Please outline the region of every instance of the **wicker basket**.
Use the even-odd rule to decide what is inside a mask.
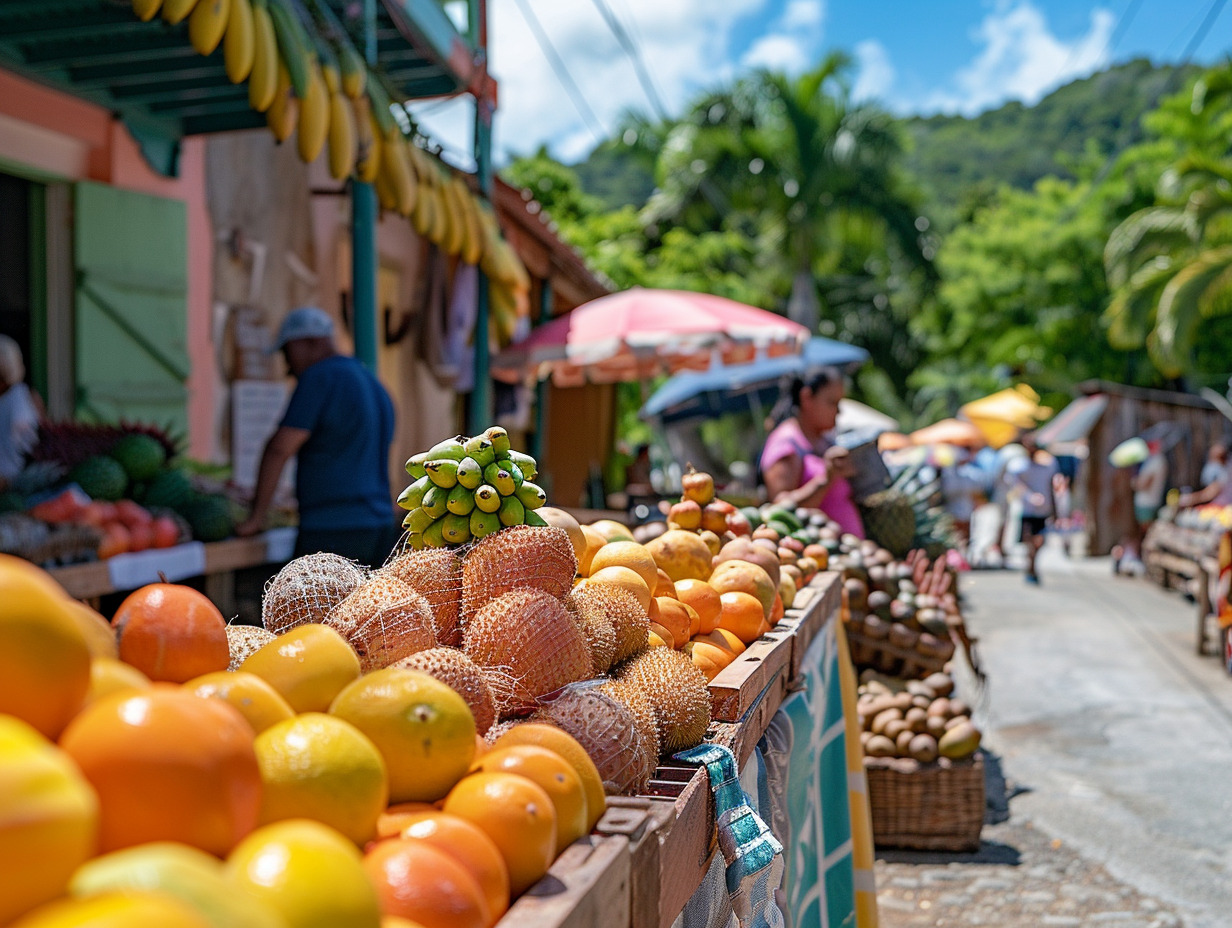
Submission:
[[[970,758],[955,762],[945,758],[926,764],[905,758],[865,758],[865,764],[874,839],[876,847],[969,852],[978,850],[985,809],[985,783],[982,753],[978,752]]]

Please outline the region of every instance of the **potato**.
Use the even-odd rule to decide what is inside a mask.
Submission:
[[[873,735],[865,745],[865,755],[873,757],[891,757],[896,756],[897,751],[895,743],[887,737],[883,735]]]
[[[943,694],[937,692],[924,681],[912,680],[907,683],[906,690],[914,696],[922,696],[932,700]]]
[[[926,711],[928,716],[932,716],[944,718],[949,718],[952,714],[950,710],[950,701],[946,698],[942,697],[932,702]]]
[[[934,700],[924,696],[914,696],[912,699],[912,706],[926,710]]]
[[[901,756],[909,756],[910,748],[910,744],[917,735],[912,730],[905,730],[898,735],[895,739],[896,751]]]
[[[934,691],[937,696],[948,696],[953,692],[954,686],[954,680],[947,674],[938,672],[932,674],[925,678],[922,682]]]
[[[892,740],[897,740],[898,736],[905,732],[912,732],[912,725],[903,719],[889,721],[885,726],[881,733]]]
[[[952,716],[963,715],[969,716],[971,713],[969,706],[962,700],[958,698],[950,698],[950,711]]]
[[[927,712],[922,708],[915,706],[908,710],[903,719],[911,726],[912,730],[918,733],[926,731],[927,717]]]
[[[935,760],[938,754],[938,742],[931,734],[915,734],[908,745],[907,754],[920,763],[929,763]]]
[[[929,716],[926,721],[926,732],[936,738],[942,737],[946,730],[946,719],[940,716]]]
[[[956,715],[947,720],[946,723],[945,728],[947,732],[961,725],[970,723],[969,717],[965,715]]]
[[[908,693],[904,692],[893,697],[894,701],[893,705],[905,713],[913,704],[912,700],[915,698]]]

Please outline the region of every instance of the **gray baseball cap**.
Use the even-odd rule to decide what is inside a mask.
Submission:
[[[291,341],[304,338],[332,338],[335,330],[334,320],[323,310],[314,306],[305,306],[294,309],[285,316],[280,326],[271,351],[278,351]]]

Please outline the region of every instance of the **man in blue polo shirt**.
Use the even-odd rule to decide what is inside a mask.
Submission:
[[[300,307],[283,319],[274,348],[281,351],[297,383],[281,422],[265,446],[259,467],[251,516],[236,529],[241,536],[262,531],[283,468],[292,457],[297,457],[296,492],[300,522],[295,555],[330,551],[374,567],[383,564],[399,536],[388,476],[388,458],[394,427],[394,410],[389,396],[378,380],[358,360],[338,353],[334,341],[334,325],[330,316],[317,307]]]

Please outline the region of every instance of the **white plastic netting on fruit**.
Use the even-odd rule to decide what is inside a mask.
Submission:
[[[437,639],[443,646],[458,647],[462,642],[461,610],[462,588],[462,557],[456,550],[447,548],[412,550],[408,548],[396,548],[393,555],[381,570],[411,587],[426,599],[432,610]]]
[[[514,590],[538,589],[560,601],[569,592],[577,571],[577,560],[568,535],[563,529],[548,527],[515,526],[504,529],[469,546],[462,558],[462,618],[464,624],[489,602]]]
[[[539,589],[515,589],[488,601],[471,618],[466,627],[463,649],[469,657],[487,671],[501,717],[532,711],[537,707],[539,698],[563,686],[586,678],[590,675],[592,659],[581,632],[559,599]]]
[[[330,612],[324,621],[342,635],[356,651],[365,672],[386,667],[410,655],[437,646],[432,610],[426,598],[411,587],[389,574],[376,573],[366,580]]]
[[[486,674],[463,651],[450,647],[435,647],[418,652],[398,661],[394,666],[424,672],[449,686],[461,695],[470,708],[475,721],[477,733],[482,736],[490,729],[496,720],[496,702]]]
[[[271,641],[276,637],[273,633],[261,627],[248,625],[230,624],[226,627],[229,652],[229,671],[236,671],[247,657]]]
[[[368,578],[368,571],[357,563],[335,554],[317,553],[299,557],[289,562],[266,584],[262,606],[262,620],[265,628],[277,636],[299,625],[324,622],[329,613],[361,585]]]
[[[641,792],[646,789],[657,762],[657,746],[645,743],[648,736],[642,733],[630,708],[601,690],[598,681],[587,681],[568,686],[540,700],[540,707],[531,717],[531,721],[546,721],[562,729],[578,741],[598,768],[606,792],[613,795]]]

